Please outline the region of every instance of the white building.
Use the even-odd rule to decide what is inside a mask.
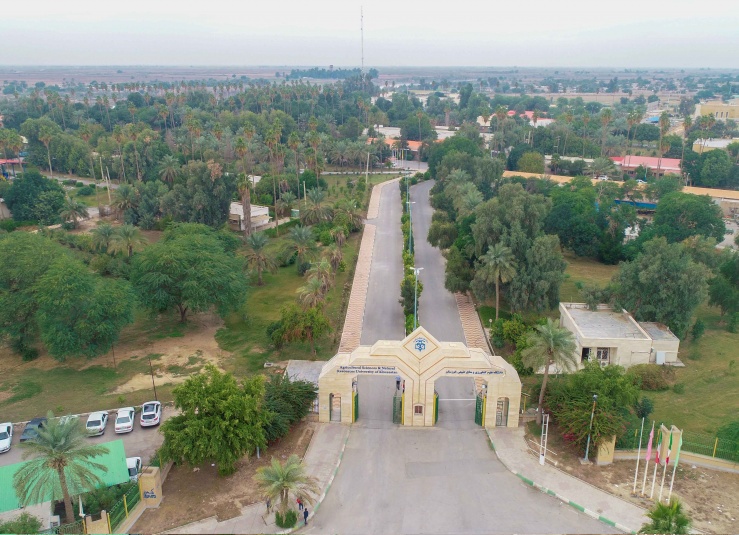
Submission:
[[[583,303],[560,303],[560,325],[573,333],[575,337],[578,368],[582,368],[587,360],[595,360],[603,366],[613,364],[627,368],[634,365],[652,363],[660,364],[681,365],[678,359],[679,340],[664,324],[649,322],[638,322],[625,310],[619,312],[606,305],[599,305],[597,310],[592,311]]]
[[[265,206],[251,204],[251,226],[252,230],[259,230],[266,226],[270,221],[269,208]],[[239,202],[233,202],[230,204],[229,225],[232,230],[241,231],[245,230],[243,205]]]

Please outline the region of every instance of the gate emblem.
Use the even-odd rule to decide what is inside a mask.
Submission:
[[[427,341],[425,338],[416,338],[414,342],[414,346],[415,348],[419,353],[422,352],[426,349]]]

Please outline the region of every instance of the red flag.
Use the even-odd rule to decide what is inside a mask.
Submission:
[[[647,461],[649,460],[651,456],[653,440],[654,436],[654,421],[650,432],[645,460]]]

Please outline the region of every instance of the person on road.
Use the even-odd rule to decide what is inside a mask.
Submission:
[[[395,379],[396,381],[396,390],[400,390],[400,389],[402,378],[398,375],[397,374]]]
[[[268,497],[266,501],[267,513],[270,513],[271,511],[271,499]]]
[[[309,512],[307,508],[306,507],[303,511],[304,522],[307,527],[307,522],[309,514]]]
[[[304,505],[301,498],[297,498],[297,500],[296,500],[299,510],[303,510],[304,506]]]

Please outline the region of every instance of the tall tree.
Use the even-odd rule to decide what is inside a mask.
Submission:
[[[297,455],[291,455],[284,464],[273,458],[270,465],[258,468],[254,478],[264,497],[273,502],[278,502],[280,512],[283,516],[290,507],[293,498],[302,500],[305,504],[312,504],[318,492],[318,483],[316,479],[307,475],[303,463]]]
[[[23,458],[28,460],[16,472],[13,477],[13,486],[21,504],[30,505],[44,502],[51,498],[63,500],[67,522],[73,522],[75,517],[70,495],[84,493],[100,486],[102,482],[93,470],[107,472],[108,468],[104,465],[91,460],[109,452],[107,446],[89,443],[78,420],[74,418],[63,421],[54,417],[50,411],[45,427],[39,429],[36,438],[21,443],[20,447],[24,450]]]
[[[576,366],[577,358],[575,354],[576,346],[573,334],[568,330],[557,325],[551,318],[547,318],[546,324],[537,326],[526,338],[526,347],[522,353],[522,360],[525,366],[538,370],[544,368],[543,378],[538,401],[537,422],[541,426],[544,397],[551,366],[555,366],[558,372],[573,370]]]
[[[180,169],[179,161],[173,155],[167,155],[160,161],[159,176],[166,184],[172,185],[177,177]]]
[[[111,253],[123,252],[127,254],[128,258],[132,258],[134,250],[138,249],[148,242],[148,241],[138,228],[132,225],[126,224],[115,230],[109,244],[108,249]]]
[[[87,207],[83,204],[75,199],[66,196],[65,205],[60,214],[62,221],[66,222],[72,220],[72,227],[76,229],[78,226],[78,219],[89,217]]]
[[[482,257],[476,271],[472,286],[474,292],[478,299],[483,300],[489,296],[489,289],[492,283],[494,287],[495,297],[495,310],[496,308],[495,320],[499,320],[500,294],[500,284],[509,282],[516,275],[516,264],[510,249],[502,244],[498,243],[488,249],[487,253]]]
[[[297,255],[297,261],[298,271],[305,264],[315,258],[319,250],[313,231],[310,227],[297,226],[290,229],[289,237],[290,241],[286,247],[286,252],[292,253]]]
[[[243,223],[244,227],[243,231],[244,237],[250,236],[252,230],[251,217],[251,190],[253,186],[249,176],[245,174],[240,174],[237,183],[237,191],[241,201],[244,218]]]
[[[271,254],[265,249],[268,242],[268,237],[262,232],[258,232],[250,235],[246,239],[247,249],[246,256],[249,266],[257,271],[258,281],[257,285],[261,286],[264,284],[262,275],[264,271],[273,272],[276,270],[277,266],[275,261]]]

